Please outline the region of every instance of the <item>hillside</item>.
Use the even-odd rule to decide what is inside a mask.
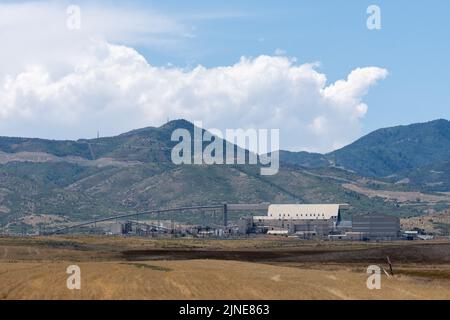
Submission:
[[[377,130],[338,150],[324,155],[301,152],[294,153],[290,152],[282,152],[280,156],[283,163],[309,168],[322,168],[332,166],[348,170],[365,177],[383,179],[393,183],[425,191],[450,191],[450,122],[442,119],[429,122],[381,129]]]
[[[380,129],[365,136],[353,143],[341,149],[328,154],[327,158],[334,161],[336,166],[341,166],[355,171],[363,175],[378,177],[382,176],[399,175],[412,170],[429,165],[441,163],[450,160],[450,122],[446,120],[437,120],[431,122]]]
[[[447,196],[423,197],[414,193],[406,198],[403,193],[398,197],[370,192],[380,187],[396,190],[400,186],[384,181],[363,179],[360,175],[334,167],[328,167],[328,159],[321,155],[303,153],[299,154],[282,152],[282,158],[289,154],[289,163],[282,163],[280,171],[276,176],[260,176],[260,167],[245,165],[231,165],[200,166],[188,165],[176,166],[170,160],[171,149],[175,143],[170,141],[171,134],[175,128],[185,128],[192,131],[194,125],[184,120],[176,120],[157,128],[150,127],[133,131],[112,137],[73,141],[61,141],[21,138],[0,138],[0,219],[2,223],[15,223],[31,216],[60,216],[72,220],[83,220],[98,216],[105,216],[120,212],[133,212],[164,207],[218,203],[258,203],[263,202],[296,203],[347,203],[351,205],[348,215],[372,212],[395,214],[401,216],[418,215],[431,207],[444,207],[450,202]],[[187,214],[176,217],[182,221],[190,221],[195,218]],[[341,151],[335,153],[340,165],[345,158]],[[364,158],[354,150],[357,163]],[[361,148],[361,141],[355,145]],[[295,163],[300,159],[301,165]],[[357,147],[342,150],[353,150]]]
[[[280,153],[280,159],[283,163],[291,165],[296,165],[307,168],[319,168],[328,166],[329,162],[324,155],[317,153],[312,153],[301,151],[303,152],[293,152],[281,150]]]

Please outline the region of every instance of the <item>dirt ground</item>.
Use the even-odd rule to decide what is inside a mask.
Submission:
[[[416,217],[405,218],[401,219],[401,225],[402,229],[407,230],[412,230],[415,228],[423,229],[425,231],[429,233],[440,234],[448,235],[450,231],[450,210],[443,210],[445,211],[425,215]]]
[[[50,238],[0,238],[0,299],[450,299],[450,241],[377,243],[351,243],[305,242],[289,239],[257,239],[220,241],[208,240],[178,240],[99,237],[54,237]],[[393,262],[394,276],[389,277],[382,271],[381,290],[369,290],[366,285],[368,266],[375,264],[387,270],[386,255]],[[81,268],[81,290],[68,290],[66,268],[74,264]]]
[[[383,198],[387,200],[394,200],[400,203],[413,202],[413,203],[418,202],[432,203],[445,202],[450,202],[450,195],[445,193],[435,194],[427,194],[415,191],[401,191],[379,190],[375,190],[354,184],[347,183],[342,185],[345,188],[365,195],[372,198],[377,197]]]

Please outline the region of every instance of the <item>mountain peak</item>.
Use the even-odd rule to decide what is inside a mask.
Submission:
[[[429,122],[430,123],[439,123],[446,124],[450,124],[450,121],[446,119],[440,118],[441,119],[437,119]]]
[[[166,130],[185,129],[192,130],[194,126],[194,124],[184,119],[176,119],[168,122],[161,126],[159,129],[166,131]]]
[[[158,127],[156,127],[150,126],[132,130],[118,135],[124,137],[122,136],[144,135],[153,134],[153,133],[162,131],[164,132],[168,131],[172,131],[179,128],[183,128],[185,129],[192,130],[192,129],[194,125],[190,122],[186,120],[182,119],[177,119],[168,122]]]

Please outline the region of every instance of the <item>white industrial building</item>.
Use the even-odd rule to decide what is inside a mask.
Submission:
[[[255,216],[254,220],[268,221],[271,220],[333,220],[337,222],[340,218],[340,210],[347,209],[348,205],[344,204],[271,204],[268,208],[268,216]]]
[[[277,231],[286,230],[290,233],[322,235],[326,235],[335,230],[337,225],[341,219],[341,210],[346,210],[349,206],[345,204],[273,204],[268,206],[268,212],[267,216],[253,216],[253,222],[256,227],[264,229],[268,231]]]

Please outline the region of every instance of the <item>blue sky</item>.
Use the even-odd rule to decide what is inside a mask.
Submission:
[[[194,25],[196,37],[185,42],[182,50],[174,52],[146,49],[140,49],[155,64],[173,63],[181,66],[200,64],[208,66],[228,65],[238,60],[240,56],[257,56],[261,54],[272,54],[277,48],[285,50],[288,56],[296,57],[299,62],[321,62],[321,69],[331,82],[341,78],[356,67],[373,65],[388,68],[390,76],[371,91],[365,99],[370,108],[363,121],[365,133],[381,127],[450,117],[450,2],[445,0],[419,1],[398,0],[394,1],[335,0],[331,1],[286,1],[228,1],[224,2],[206,1],[152,1],[145,5],[169,14],[178,15]],[[382,29],[369,31],[366,26],[367,7],[372,4],[380,6],[382,18]],[[212,16],[202,21],[188,20],[198,15]]]
[[[317,1],[241,1],[95,1],[0,1],[0,38],[2,42],[0,53],[0,135],[66,139],[94,137],[99,129],[103,135],[113,135],[141,127],[162,125],[168,119],[183,118],[193,121],[203,121],[206,128],[279,128],[281,132],[280,144],[282,149],[326,152],[341,147],[378,128],[450,117],[450,2],[446,0],[416,1],[397,0],[391,1],[339,0]],[[368,5],[378,5],[381,10],[381,30],[369,30],[366,25]],[[72,4],[80,8],[78,19],[69,8]],[[80,20],[80,28],[69,27],[67,23]]]

